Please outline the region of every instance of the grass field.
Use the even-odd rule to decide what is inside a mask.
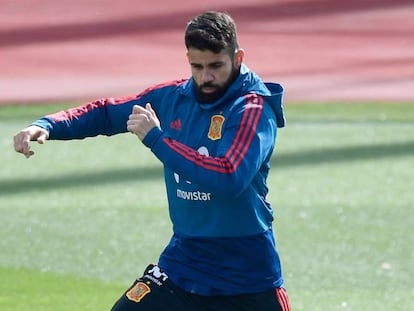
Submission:
[[[414,104],[292,104],[286,105],[288,126],[279,132],[277,149],[272,160],[272,170],[268,181],[271,192],[270,199],[276,211],[275,227],[288,290],[294,310],[314,311],[357,310],[366,311],[413,310],[414,240],[413,228],[414,212]],[[144,146],[131,134],[66,142],[48,141],[44,146],[34,145],[35,156],[28,160],[13,152],[12,135],[33,119],[67,105],[54,106],[0,106],[0,137],[2,166],[0,172],[0,311],[109,310],[113,303],[148,263],[154,262],[170,237],[171,227],[167,213],[161,165]]]

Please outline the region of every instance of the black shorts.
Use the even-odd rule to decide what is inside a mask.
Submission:
[[[232,296],[214,296],[208,297],[190,293],[181,289],[171,282],[166,274],[156,265],[149,265],[145,271],[143,276],[135,281],[132,285],[113,306],[112,311],[183,311],[270,311],[290,311],[290,306],[287,294],[284,288],[277,288],[260,293],[236,295]]]

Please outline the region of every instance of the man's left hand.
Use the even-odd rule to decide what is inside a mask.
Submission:
[[[134,105],[132,112],[127,122],[127,130],[132,133],[136,134],[141,141],[142,141],[150,130],[155,127],[160,127],[160,122],[155,112],[152,108],[150,103],[147,103],[145,108],[138,105]]]

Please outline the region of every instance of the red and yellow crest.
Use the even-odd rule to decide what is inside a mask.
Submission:
[[[210,129],[209,127],[208,138],[210,138],[212,140],[216,140],[221,139],[222,135],[221,133],[222,129],[222,126],[225,120],[225,118],[221,115],[213,115],[211,118]]]
[[[132,301],[136,302],[140,302],[143,297],[147,294],[151,292],[150,288],[145,283],[139,282],[138,281],[126,294],[127,298]]]

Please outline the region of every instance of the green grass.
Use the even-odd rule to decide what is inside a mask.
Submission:
[[[29,310],[59,310],[64,311],[81,310],[85,311],[102,310],[108,310],[108,306],[118,299],[125,286],[85,279],[68,275],[60,275],[55,273],[36,271],[26,269],[0,268],[0,302],[1,310],[6,311]]]
[[[414,293],[412,278],[414,274],[413,196],[414,182],[414,104],[287,104],[288,127],[279,131],[277,150],[272,160],[272,170],[269,177],[270,199],[276,211],[275,228],[288,290],[294,310],[315,311],[348,310],[410,310]],[[140,275],[147,264],[156,261],[160,252],[169,239],[171,228],[168,217],[161,165],[134,136],[129,134],[67,142],[49,141],[44,146],[34,145],[35,156],[28,160],[13,152],[12,135],[36,117],[71,105],[47,106],[0,106],[0,137],[2,166],[0,175],[0,310],[23,310],[30,304],[30,310],[109,310],[113,303],[136,276]]]

